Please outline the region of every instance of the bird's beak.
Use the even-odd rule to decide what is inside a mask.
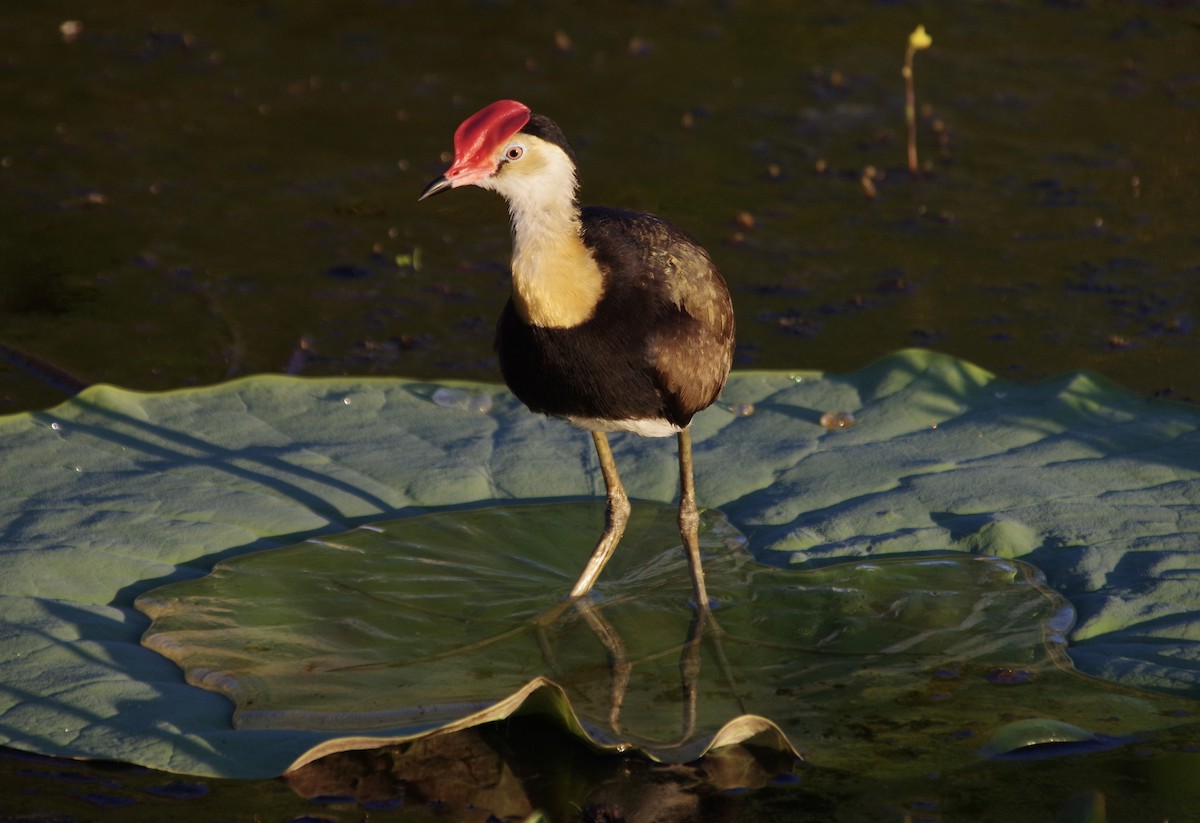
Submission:
[[[454,184],[446,175],[441,175],[429,183],[418,198],[418,202],[439,193],[452,188]]]
[[[495,174],[500,160],[485,154],[463,157],[456,157],[455,161],[441,176],[430,182],[419,197],[418,202],[448,189],[477,184],[482,180]]]

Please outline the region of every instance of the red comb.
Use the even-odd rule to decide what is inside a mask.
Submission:
[[[478,158],[490,158],[501,145],[520,130],[530,119],[531,109],[516,100],[500,100],[490,104],[464,120],[455,131],[454,139],[455,153],[455,165]]]

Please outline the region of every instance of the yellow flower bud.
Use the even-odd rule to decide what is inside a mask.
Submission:
[[[929,47],[932,43],[932,39],[925,29],[924,25],[920,25],[910,34],[909,43],[909,47],[914,50],[921,50]]]

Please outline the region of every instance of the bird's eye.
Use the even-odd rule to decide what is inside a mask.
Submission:
[[[515,161],[520,159],[524,153],[524,148],[519,145],[512,145],[507,148],[504,156],[507,161]]]

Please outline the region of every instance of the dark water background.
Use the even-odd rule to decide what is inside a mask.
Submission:
[[[350,0],[64,3],[9,3],[0,16],[0,413],[50,406],[86,382],[165,390],[259,372],[498,379],[490,344],[494,320],[507,294],[508,231],[503,203],[487,192],[455,192],[418,206],[415,196],[446,165],[454,126],[487,101],[514,96],[559,121],[577,147],[585,201],[657,211],[681,224],[708,246],[730,282],[739,320],[738,368],[853,370],[888,352],[913,345],[943,350],[1021,382],[1091,368],[1140,393],[1200,400],[1196,323],[1200,309],[1200,11],[1194,3],[1008,2],[549,2]],[[598,758],[550,732],[518,725],[482,733],[534,802],[564,817],[590,805],[656,808],[666,819],[893,820],[1105,820],[1175,820],[1195,803],[1196,741],[1180,738],[1038,762],[964,765],[964,772],[900,787],[778,763],[762,772],[777,785],[742,793],[703,771],[655,770],[635,758]],[[343,800],[311,804],[282,782],[199,781],[156,792],[170,777],[121,768],[38,761],[10,753],[0,760],[4,819],[35,812],[58,819],[362,819],[465,818],[493,795],[463,794],[442,810],[410,785],[409,804],[365,808],[354,795],[380,762],[343,766],[351,782],[320,790]],[[915,59],[922,175],[906,171],[901,64],[908,33],[923,22],[934,44]],[[477,763],[469,753],[438,762]],[[873,167],[874,199],[862,182]]]
[[[508,229],[503,204],[489,192],[458,192],[418,205],[415,196],[445,166],[454,127],[478,106],[512,96],[557,119],[578,148],[585,201],[651,210],[673,218],[709,246],[732,286],[737,308],[740,368],[853,370],[890,351],[914,345],[942,350],[1022,381],[1093,368],[1135,391],[1200,398],[1196,329],[1200,264],[1200,14],[1191,3],[742,3],[264,2],[152,3],[111,0],[86,11],[67,3],[22,4],[0,20],[0,86],[7,122],[0,138],[0,345],[0,410],[17,411],[60,401],[47,374],[150,390],[209,383],[246,373],[371,374],[498,379],[490,344],[494,320],[507,294]],[[934,46],[916,57],[920,157],[930,173],[914,180],[906,170],[901,64],[908,33],[920,22],[929,27]],[[875,200],[864,195],[865,168],[877,169]],[[69,19],[82,25],[73,41],[59,29]]]

